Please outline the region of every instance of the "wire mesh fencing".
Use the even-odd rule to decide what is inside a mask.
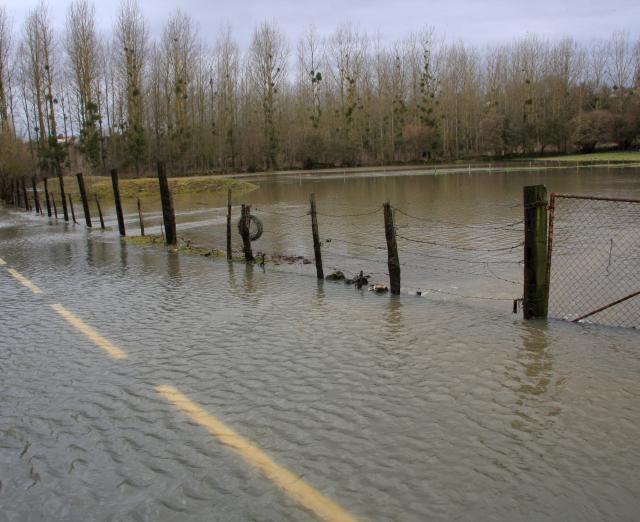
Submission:
[[[567,320],[591,322],[603,325],[640,328],[640,200],[590,197],[559,194],[551,194],[550,206],[549,245],[549,315]]]

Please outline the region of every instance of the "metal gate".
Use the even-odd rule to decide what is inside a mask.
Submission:
[[[575,321],[582,321],[614,326],[640,328],[640,200],[559,194],[551,193],[549,208],[549,222],[547,280],[549,299],[549,316]]]

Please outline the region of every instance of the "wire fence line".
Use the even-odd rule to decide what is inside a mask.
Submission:
[[[393,211],[396,216],[409,218],[409,222],[395,221],[396,238],[399,242],[400,266],[422,274],[418,289],[419,293],[431,292],[462,299],[485,300],[511,302],[521,296],[521,290],[512,288],[521,284],[513,279],[513,268],[522,266],[522,241],[514,241],[515,237],[522,238],[522,231],[516,228],[523,224],[523,220],[511,220],[504,223],[462,224],[451,220],[424,217],[394,206]],[[366,263],[364,273],[389,276],[386,271],[371,270],[370,268],[387,265],[387,245],[382,234],[378,235],[379,241],[371,241],[371,235],[362,231],[362,224],[371,222],[359,220],[351,223],[341,222],[338,235],[331,222],[320,225],[323,254],[340,259]],[[470,284],[469,291],[480,280],[487,281],[482,286],[495,282],[501,285],[505,283],[509,286],[500,292],[512,294],[506,297],[491,295],[495,290],[485,295],[463,290],[457,291],[458,287]],[[318,212],[318,216],[344,219],[351,217],[370,217],[381,211],[382,206],[368,211],[338,213]],[[332,262],[330,268],[348,273],[339,263]],[[419,263],[420,259],[433,260],[437,263]],[[428,282],[445,284],[439,288]],[[500,272],[507,268],[508,274],[503,276]],[[353,272],[357,275],[358,269],[353,267]]]
[[[502,274],[503,270],[511,271],[522,262],[521,256],[509,255],[522,245],[514,239],[522,232],[517,229],[522,224],[522,220],[509,220],[505,222],[465,223],[440,218],[420,216],[418,212],[395,207],[393,211],[400,218],[394,227],[400,246],[400,266],[418,274],[420,290],[467,299],[482,299],[508,302],[513,299],[473,293],[465,290],[464,285],[481,280],[515,284],[509,274]],[[377,221],[383,210],[383,205],[365,208],[332,204],[326,209],[321,208],[315,213],[320,219],[323,252],[329,257],[329,266],[339,269],[340,260],[346,261],[347,271],[351,270],[357,273],[357,265],[371,275],[388,277],[387,266],[387,245]],[[260,248],[275,261],[279,259],[310,264],[310,260],[298,254],[308,252],[309,235],[307,225],[311,212],[302,205],[277,205],[257,205],[252,207],[256,213],[271,216],[275,227],[266,231],[265,237],[269,242]],[[178,238],[187,246],[202,246],[198,239],[199,231],[212,226],[223,227],[226,222],[226,207],[216,208],[201,208],[174,212],[182,222],[179,227],[185,232]],[[141,227],[143,218],[149,220],[146,227],[148,232],[157,233],[158,226],[162,229],[163,212],[153,211],[139,214]],[[135,222],[138,215],[134,212],[124,215],[127,225]],[[205,241],[220,247],[220,236]],[[192,218],[210,212],[214,219]],[[298,252],[285,252],[290,247]],[[510,203],[506,207],[517,208]],[[78,219],[82,211],[78,208]],[[278,249],[282,252],[268,252]],[[52,199],[57,196],[50,192]]]

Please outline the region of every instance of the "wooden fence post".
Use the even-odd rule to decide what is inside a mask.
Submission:
[[[118,178],[118,172],[116,168],[111,170],[112,185],[118,223],[120,236],[124,237],[126,234],[123,213],[120,196]]]
[[[397,246],[393,212],[390,203],[387,202],[383,204],[384,210],[384,215],[385,231],[388,253],[388,266],[390,282],[390,291],[392,295],[400,295],[400,287],[401,273]]]
[[[166,244],[170,246],[177,246],[177,236],[175,215],[172,198],[165,169],[164,162],[158,162],[157,169],[159,182],[165,232]]]
[[[142,213],[140,197],[137,200],[137,205],[138,213],[140,228],[141,236],[144,237],[145,235],[144,225]]]
[[[546,291],[547,263],[547,241],[548,237],[547,218],[547,191],[545,185],[525,186],[523,192],[524,214],[524,278],[523,301],[523,319],[546,318],[548,313],[548,295]]]
[[[58,168],[58,175],[60,190],[60,196],[62,204],[64,217],[65,221],[69,222],[69,216],[67,208],[66,198],[63,178],[62,171]]]
[[[318,226],[315,195],[313,192],[310,196],[310,210],[312,227],[312,231],[314,247],[314,254],[316,267],[317,277],[319,280],[323,280],[324,276],[322,262],[321,246],[320,242]]]
[[[57,218],[58,220],[58,215],[56,203],[55,198],[55,193],[52,193],[51,196],[53,207],[56,220]]]
[[[251,206],[242,204],[241,221],[241,234],[243,241],[243,248],[245,257],[245,261],[250,262],[254,261],[251,244],[250,235],[250,214]]]
[[[74,209],[72,198],[72,194],[70,192],[68,195],[69,205],[73,222],[74,224],[78,224],[76,218],[75,214]]]
[[[98,212],[101,226],[101,229],[104,230],[105,228],[103,214],[101,208],[101,207],[97,194],[95,194],[95,200],[97,207]]]
[[[30,209],[30,205],[29,200],[27,194],[24,178],[21,178],[21,181],[23,196],[25,211],[29,211]]]
[[[37,189],[36,180],[35,176],[32,176],[32,184],[33,196],[35,207],[35,211],[37,214],[41,214],[41,209],[39,197]]]
[[[226,236],[226,240],[227,260],[232,260],[231,232],[231,222],[232,200],[232,190],[228,188],[227,209]]]
[[[45,199],[47,210],[48,217],[52,217],[52,211],[51,207],[50,198],[48,187],[48,181],[47,177],[44,177],[44,185]]]
[[[16,184],[15,179],[12,178],[11,183],[12,198],[13,206],[16,207],[18,206],[18,195],[19,193],[16,188]]]
[[[82,201],[85,218],[86,226],[90,228],[92,227],[92,223],[90,215],[90,211],[83,177],[83,173],[77,173],[76,175],[80,193]]]

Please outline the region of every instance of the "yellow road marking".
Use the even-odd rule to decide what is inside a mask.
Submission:
[[[329,522],[355,522],[356,519],[301,478],[278,464],[249,441],[234,431],[172,386],[168,385],[161,385],[156,387],[156,391],[188,415],[222,443],[235,451],[249,464],[257,468],[293,499],[312,511],[322,520]]]
[[[6,265],[6,263],[1,257],[0,259],[0,266],[2,266]]]
[[[24,286],[30,289],[34,294],[38,294],[42,293],[42,290],[28,279],[14,269],[8,269],[8,272],[20,283]]]
[[[61,304],[50,304],[51,308],[73,326],[87,337],[98,346],[106,351],[111,357],[118,359],[122,359],[126,358],[126,354],[122,350],[115,346],[74,314],[66,309]]]

